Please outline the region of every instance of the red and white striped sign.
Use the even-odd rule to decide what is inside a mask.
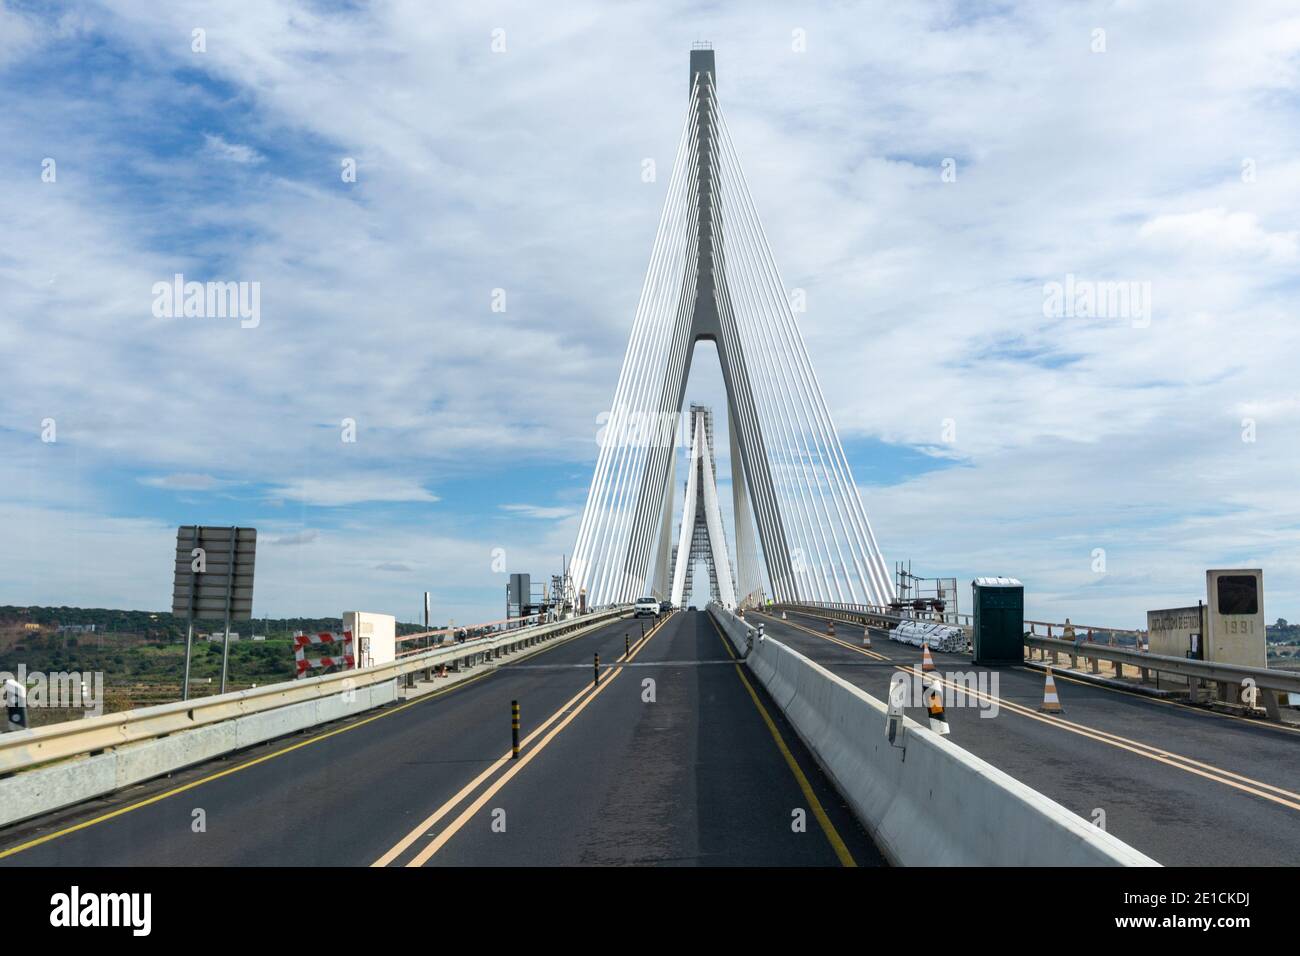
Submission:
[[[297,677],[302,677],[313,669],[339,666],[345,669],[352,669],[356,667],[353,646],[353,637],[351,631],[344,631],[340,633],[326,632],[312,634],[296,633],[293,637]],[[306,658],[306,649],[309,645],[338,643],[343,646],[344,652],[341,657]]]

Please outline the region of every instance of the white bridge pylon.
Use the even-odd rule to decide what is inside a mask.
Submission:
[[[585,590],[589,607],[631,602],[647,594],[676,596],[676,573],[669,579],[677,431],[695,344],[706,338],[716,345],[726,392],[735,529],[737,591],[742,603],[768,594],[778,600],[882,604],[894,598],[893,584],[859,496],[747,186],[717,98],[713,50],[692,49],[688,108],[654,245],[612,406],[601,433],[600,449],[575,545],[571,571],[575,588]]]
[[[705,558],[709,568],[711,596],[729,608],[736,606],[735,593],[721,515],[716,483],[716,470],[711,451],[712,438],[707,409],[692,405],[691,426],[693,439],[683,513],[672,581],[671,602],[676,606],[682,606],[687,588],[688,572],[698,558]]]

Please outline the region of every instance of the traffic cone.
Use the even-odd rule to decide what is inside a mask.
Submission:
[[[835,634],[834,620],[828,620],[827,625],[827,634],[833,637]]]
[[[951,732],[946,719],[943,703],[943,695],[941,686],[937,681],[929,684],[925,691],[929,716],[929,725],[931,730],[940,735],[947,735]]]
[[[782,610],[781,620],[787,620],[787,615],[785,610]]]
[[[447,677],[447,667],[445,663],[441,665],[440,670],[439,677]]]
[[[863,646],[869,648],[872,646],[870,633],[870,629],[864,626],[863,637]]]
[[[1051,669],[1047,667],[1046,672],[1043,702],[1039,709],[1041,712],[1056,713],[1062,713],[1062,708]]]
[[[927,642],[922,645],[923,649],[921,669],[923,673],[935,671],[936,667]]]

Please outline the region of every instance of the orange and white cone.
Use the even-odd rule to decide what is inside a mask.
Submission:
[[[1054,713],[1062,713],[1062,708],[1051,669],[1047,667],[1046,672],[1043,702],[1039,709],[1041,712]]]
[[[787,614],[785,610],[782,610],[781,620],[787,620]]]
[[[835,634],[834,620],[829,620],[827,623],[827,634],[833,637]]]
[[[869,627],[864,627],[863,636],[863,646],[869,648],[872,646],[870,631]]]
[[[922,645],[923,652],[922,656],[921,669],[923,673],[935,671],[937,669],[931,654],[928,643]]]
[[[439,676],[445,678],[447,675],[447,667],[445,663],[441,665]]]
[[[927,686],[925,690],[926,703],[929,714],[929,726],[932,731],[940,735],[947,735],[951,732],[946,719],[943,703],[943,694],[941,686],[936,680]]]

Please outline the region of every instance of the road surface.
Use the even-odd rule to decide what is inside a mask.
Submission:
[[[1234,716],[1055,675],[1063,715],[1040,714],[1045,682],[1043,671],[1021,666],[974,668],[968,656],[935,654],[939,674],[982,673],[999,684],[981,697],[958,692],[959,680],[949,682],[954,699],[969,706],[948,707],[949,739],[1091,821],[1103,820],[1108,831],[1165,865],[1293,865],[1300,860],[1300,730]],[[898,668],[920,668],[921,649],[888,640],[885,631],[871,630],[872,648],[862,648],[863,629],[837,621],[835,638],[828,636],[826,619],[806,614],[749,614],[749,623],[764,622],[765,632],[884,701]],[[925,709],[917,708],[908,713],[924,723]],[[992,697],[1000,704],[993,717]]]
[[[620,621],[500,668],[471,682],[249,750],[73,809],[0,832],[0,865],[87,865],[323,866],[703,864],[808,866],[881,865],[882,858],[761,688],[737,662],[707,613],[678,612],[623,658],[626,635],[640,637],[640,623]],[[524,745],[519,759],[510,759],[510,706],[520,701]],[[599,653],[603,668],[600,686],[593,686],[593,656]]]

